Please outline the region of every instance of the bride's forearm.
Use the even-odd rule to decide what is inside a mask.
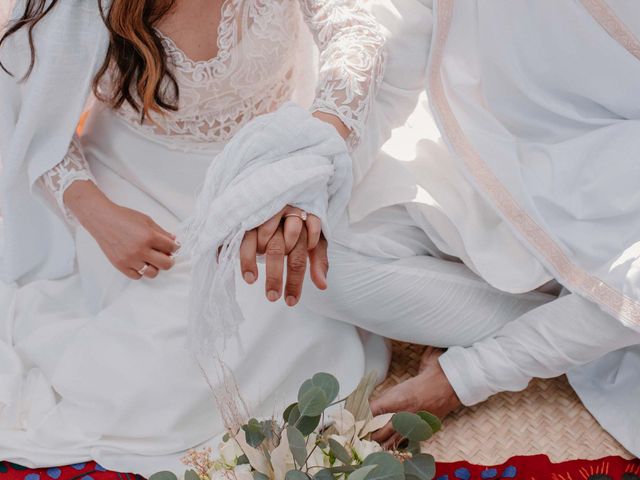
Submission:
[[[346,140],[351,135],[351,131],[337,116],[327,113],[320,111],[315,111],[312,115],[317,118],[330,124],[335,127],[339,134]]]
[[[114,205],[92,180],[76,180],[66,189],[63,196],[63,200],[66,207],[75,217],[82,226],[90,230],[93,223],[101,221],[102,213],[107,211]]]

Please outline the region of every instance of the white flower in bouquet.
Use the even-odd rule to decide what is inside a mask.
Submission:
[[[346,437],[350,437],[354,435],[356,430],[356,421],[352,413],[347,410],[341,405],[336,411],[332,412],[329,416],[333,426],[338,433],[338,434]]]
[[[289,445],[287,435],[282,435],[280,443],[271,453],[271,466],[272,466],[275,478],[284,478],[286,472],[295,468],[294,460]]]
[[[232,468],[236,466],[238,461],[238,458],[242,456],[244,453],[237,441],[233,438],[231,438],[225,442],[224,442],[219,445],[219,457],[222,462],[226,468]]]
[[[235,467],[231,469],[220,469],[211,471],[209,478],[212,480],[253,480],[253,475],[251,466],[248,464],[242,464]]]
[[[337,435],[333,434],[335,435],[330,435],[329,438],[334,440],[340,445],[348,450],[350,449],[350,440],[351,439],[346,436],[342,435]]]
[[[383,451],[382,446],[376,442],[365,440],[361,440],[356,437],[352,444],[352,451],[354,455],[360,462],[364,461],[370,454]]]
[[[317,478],[327,479],[364,478],[391,478],[399,480],[421,479],[430,480],[435,476],[434,458],[420,452],[420,444],[440,429],[440,421],[428,412],[385,414],[373,418],[368,402],[376,379],[373,373],[364,378],[354,392],[345,399],[338,400],[339,384],[333,375],[319,372],[301,385],[297,401],[285,409],[281,422],[275,418],[260,420],[252,418],[237,428],[230,426],[224,442],[219,445],[217,456],[213,458],[211,448],[191,452],[182,460],[189,467],[184,480],[295,480]],[[396,432],[408,439],[408,446],[400,451],[384,452],[381,445],[370,440],[371,434],[390,422]],[[172,472],[160,472],[153,475],[149,480],[179,480]],[[325,410],[330,421],[325,421]],[[337,407],[329,413],[330,407]]]
[[[309,441],[307,449],[307,453],[308,459],[307,463],[308,467],[308,473],[312,475],[325,468],[330,467],[329,455],[318,446],[316,444],[317,437],[315,433],[309,436]]]
[[[251,467],[249,464],[242,464],[244,465],[239,465],[234,468],[231,472],[235,475],[234,480],[253,480],[253,475]]]

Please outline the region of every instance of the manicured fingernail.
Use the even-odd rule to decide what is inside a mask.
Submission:
[[[271,290],[267,293],[267,297],[269,301],[274,302],[278,300],[279,296],[278,292],[274,290]]]
[[[256,278],[255,279],[255,274],[252,272],[245,272],[243,276],[243,277],[248,284],[251,284],[255,282]]]
[[[175,239],[175,243],[177,247],[181,247],[182,245],[180,241],[176,240]]]
[[[297,298],[295,296],[291,296],[291,295],[286,297],[286,304],[291,307],[295,306],[297,302]]]

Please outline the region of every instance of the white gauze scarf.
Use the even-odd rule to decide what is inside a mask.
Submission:
[[[236,338],[243,316],[235,296],[235,270],[238,263],[240,246],[245,232],[264,223],[287,205],[294,205],[318,216],[322,222],[324,235],[330,240],[331,228],[346,210],[352,187],[351,159],[346,144],[334,127],[313,117],[308,111],[290,101],[273,113],[257,117],[242,128],[215,159],[209,168],[192,217],[187,220],[186,232],[181,253],[191,256],[192,272],[188,334],[190,347],[199,359],[210,357],[231,338]]]

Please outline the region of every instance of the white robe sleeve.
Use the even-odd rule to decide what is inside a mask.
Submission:
[[[359,0],[300,0],[304,19],[312,33],[320,51],[319,79],[315,100],[312,106],[312,111],[320,111],[336,115],[352,132],[347,141],[351,150],[356,147],[362,134],[376,90],[382,79],[385,61],[384,48],[385,39],[374,17],[360,5]]]
[[[74,134],[67,154],[61,162],[40,177],[40,184],[55,200],[58,206],[69,221],[74,222],[75,220],[73,215],[67,208],[64,202],[64,193],[75,181],[82,180],[89,180],[96,183],[84,154],[78,135]]]

